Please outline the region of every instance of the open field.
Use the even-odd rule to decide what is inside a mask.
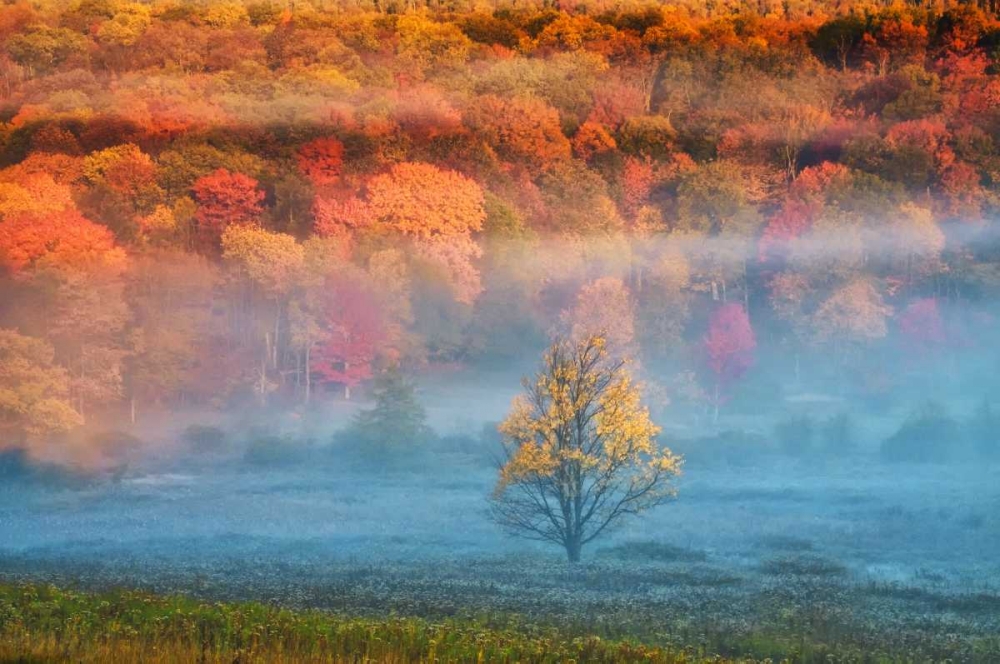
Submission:
[[[738,467],[692,467],[680,484],[680,498],[585,551],[582,565],[567,565],[559,551],[504,537],[485,517],[485,501],[494,473],[479,455],[453,451],[425,459],[408,469],[367,473],[335,463],[326,454],[266,471],[235,462],[199,469],[191,464],[155,474],[136,473],[116,483],[29,487],[12,483],[0,490],[0,576],[6,583],[43,582],[90,591],[122,586],[162,594],[182,593],[196,602],[251,601],[294,609],[321,609],[395,630],[387,616],[451,622],[459,635],[479,625],[537,635],[552,627],[564,635],[622,639],[683,651],[818,661],[830,651],[849,661],[996,661],[1000,654],[1000,509],[1000,483],[995,469],[867,463],[813,465],[780,459]],[[416,645],[400,645],[400,661],[410,659]],[[569,650],[552,645],[555,661]],[[412,628],[427,637],[428,623]]]

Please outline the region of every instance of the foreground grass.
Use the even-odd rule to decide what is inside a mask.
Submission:
[[[712,654],[708,645],[653,645],[621,640],[608,640],[567,629],[524,624],[517,617],[461,618],[434,621],[417,618],[354,618],[316,610],[295,610],[251,602],[209,603],[178,595],[164,596],[138,591],[85,592],[58,588],[49,584],[0,584],[0,662],[197,662],[251,663],[256,662],[656,662],[671,664],[745,664],[755,662],[928,662],[940,659],[920,652],[902,656],[758,634],[741,639],[725,650],[758,655],[729,657]],[[997,661],[985,652],[974,661]]]
[[[697,663],[748,662],[708,656],[695,650],[676,651],[591,637],[570,638],[554,629],[496,628],[471,620],[428,621],[410,618],[363,619],[345,618],[319,611],[294,611],[257,603],[204,603],[180,596],[157,596],[135,591],[79,592],[46,585],[0,585],[0,662],[281,662],[304,661],[347,662],[520,662],[563,662],[567,661]]]
[[[47,585],[0,585],[0,662],[281,662],[304,661],[347,662],[592,662],[730,663],[756,661],[748,658],[730,659],[709,655],[696,648],[668,648],[605,640],[593,636],[573,637],[553,628],[534,628],[514,623],[502,626],[472,619],[429,621],[412,618],[347,618],[320,611],[295,611],[257,603],[205,603],[181,596],[158,596],[136,591],[80,592]]]

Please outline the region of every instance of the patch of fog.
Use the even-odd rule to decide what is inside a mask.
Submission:
[[[905,583],[913,580],[915,576],[914,569],[898,564],[877,563],[864,566],[864,574],[874,582],[895,583]]]
[[[284,468],[250,468],[235,464],[204,469],[153,470],[95,488],[0,492],[0,551],[41,557],[55,555],[91,561],[117,556],[131,560],[149,558],[151,567],[169,562],[191,564],[206,560],[326,561],[334,564],[468,559],[472,561],[530,551],[559,559],[556,549],[507,537],[488,520],[486,498],[495,479],[494,471],[478,459],[457,455],[436,455],[411,470],[362,472],[335,462],[295,464]],[[629,521],[608,538],[594,544],[588,554],[623,542],[655,542],[706,553],[709,564],[756,574],[763,561],[798,556],[839,562],[863,580],[920,583],[937,576],[953,580],[956,588],[1000,584],[1000,562],[993,555],[1000,545],[1000,516],[988,507],[1000,502],[1000,477],[994,469],[973,473],[966,467],[892,466],[860,461],[812,467],[804,463],[785,461],[738,468],[692,467],[680,482],[678,499],[640,519]]]
[[[144,486],[166,487],[174,485],[189,485],[195,482],[197,478],[193,475],[172,473],[154,473],[133,477],[129,477],[122,480],[125,485]]]

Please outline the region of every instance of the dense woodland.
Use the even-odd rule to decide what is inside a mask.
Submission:
[[[841,384],[865,394],[890,393],[911,369],[954,349],[986,348],[998,330],[986,298],[1000,281],[994,220],[1000,200],[1000,26],[987,3],[838,3],[807,0],[630,5],[376,2],[138,2],[83,0],[73,3],[4,2],[0,15],[0,447],[25,445],[41,455],[51,438],[105,423],[136,421],[156,410],[260,404],[293,411],[328,399],[348,399],[387,366],[418,372],[502,365],[541,349],[551,337],[603,332],[619,354],[632,356],[655,401],[710,410],[722,406],[752,373],[766,370],[803,382],[802,355],[834,357]]]

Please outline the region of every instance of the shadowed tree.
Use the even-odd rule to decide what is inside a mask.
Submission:
[[[545,352],[542,368],[533,381],[524,379],[525,394],[517,397],[507,418],[499,426],[505,454],[491,504],[493,518],[513,535],[563,545],[570,562],[579,561],[582,548],[627,516],[638,514],[671,499],[675,493],[671,480],[680,473],[681,459],[655,442],[659,429],[649,418],[648,409],[640,404],[640,389],[632,382],[623,360],[609,357],[603,337],[593,335],[575,344],[558,340]]]
[[[413,382],[401,372],[396,364],[376,375],[373,382],[372,395],[375,404],[371,409],[360,411],[355,417],[350,430],[353,437],[367,447],[369,452],[399,452],[427,439],[432,433],[426,423],[426,412],[418,400]]]

